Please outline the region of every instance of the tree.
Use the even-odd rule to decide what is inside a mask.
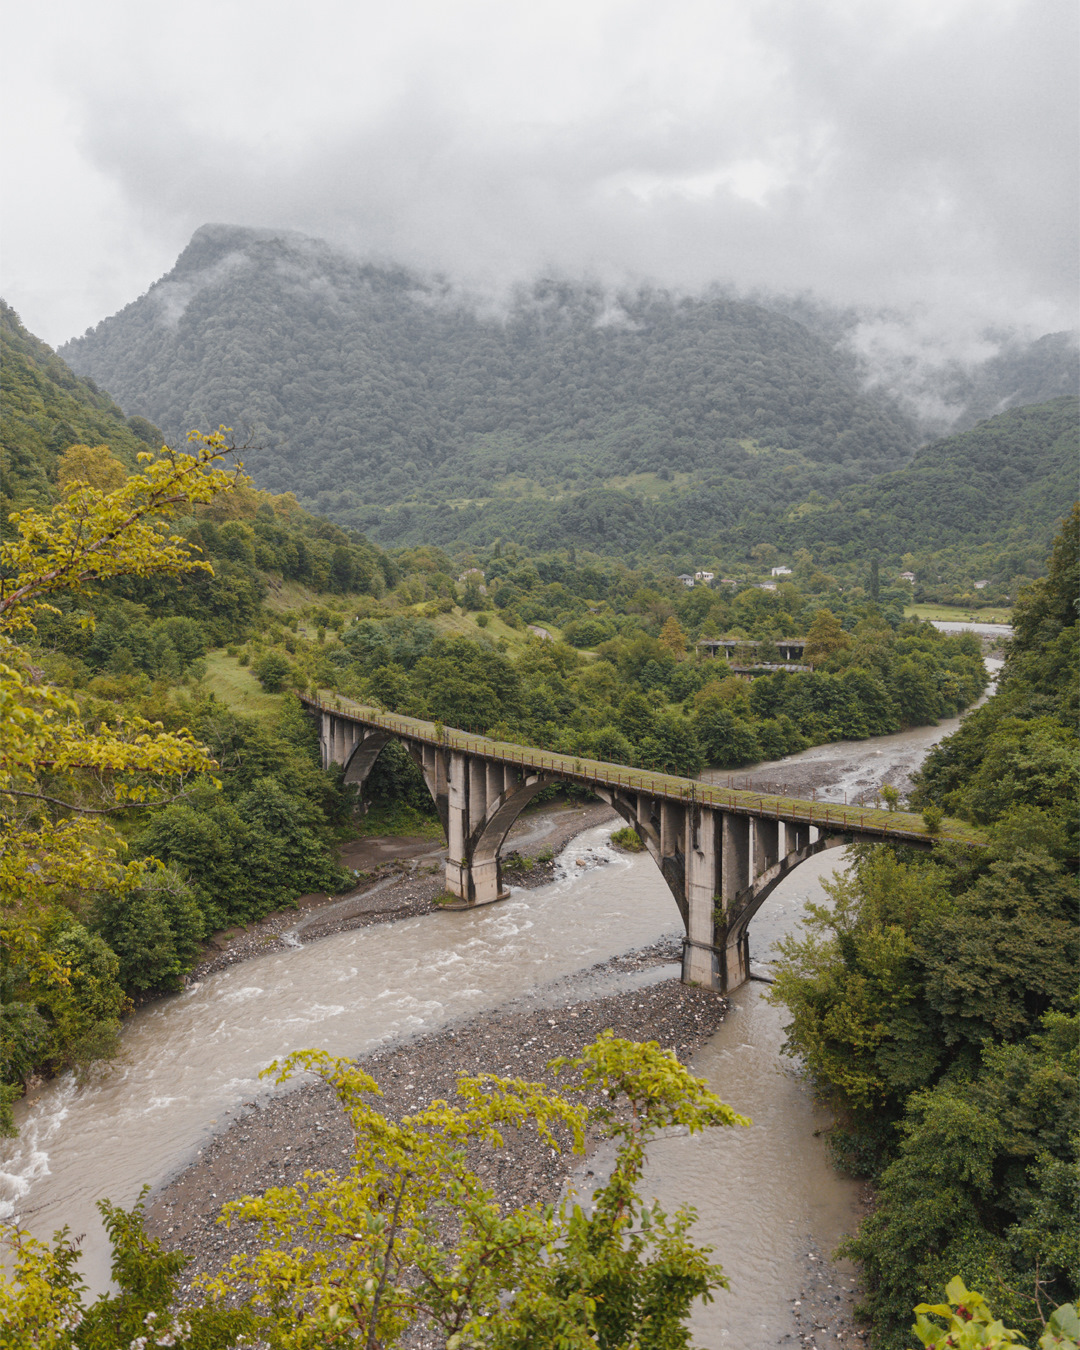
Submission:
[[[833,654],[850,646],[851,640],[843,630],[839,620],[830,610],[822,609],[816,612],[807,634],[804,659],[812,665],[822,664]]]
[[[263,689],[270,693],[279,693],[292,675],[292,667],[287,658],[278,651],[270,650],[265,653],[254,662],[251,668]]]
[[[57,481],[61,491],[66,491],[79,482],[106,492],[120,487],[128,474],[123,464],[112,455],[107,445],[88,446],[83,444],[74,444],[62,455],[57,468]]]
[[[43,1006],[55,1026],[65,1025],[78,1001],[71,958],[51,940],[48,918],[63,901],[76,908],[86,897],[129,894],[144,882],[149,863],[121,861],[126,849],[110,817],[176,797],[196,775],[206,775],[215,765],[208,751],[184,730],[166,733],[160,724],[133,716],[92,727],[83,724],[77,699],[43,682],[24,644],[42,614],[59,614],[52,597],[92,595],[95,584],[121,577],[149,577],[210,570],[167,525],[167,519],[234,487],[238,474],[220,467],[228,447],[224,429],[207,437],[192,432],[190,453],[168,449],[140,454],[141,469],[115,488],[104,489],[74,477],[50,512],[28,510],[11,514],[12,535],[0,547],[0,821],[0,944],[4,951],[4,1001]],[[1,1106],[19,1089],[9,1081],[0,1096]],[[0,1120],[0,1130],[11,1129],[9,1113]]]
[[[561,1093],[542,1082],[482,1075],[458,1080],[459,1106],[440,1100],[394,1123],[369,1104],[378,1085],[356,1065],[315,1050],[297,1052],[266,1070],[279,1084],[298,1072],[315,1072],[336,1092],[354,1127],[353,1158],[348,1171],[308,1173],[300,1184],[233,1201],[222,1210],[224,1224],[257,1224],[259,1240],[199,1290],[163,1343],[207,1350],[237,1345],[240,1335],[285,1350],[363,1345],[371,1350],[390,1350],[418,1323],[445,1337],[448,1350],[526,1350],[540,1345],[579,1350],[632,1346],[678,1350],[691,1344],[685,1322],[692,1303],[727,1285],[720,1267],[689,1237],[695,1214],[688,1206],[670,1216],[638,1194],[650,1140],[672,1126],[688,1130],[749,1124],[657,1044],[616,1039],[609,1030],[574,1059],[558,1058],[548,1068],[576,1076]],[[72,1347],[79,1322],[79,1347],[126,1345],[171,1315],[183,1257],[165,1253],[142,1233],[142,1200],[130,1214],[102,1204],[115,1252],[113,1273],[120,1290],[85,1309],[78,1287],[75,1248],[62,1233],[52,1249],[9,1228],[16,1277],[0,1281],[0,1311],[13,1343]],[[611,1177],[596,1190],[588,1215],[573,1196],[558,1207],[537,1204],[506,1212],[470,1165],[469,1149],[501,1147],[504,1128],[533,1126],[550,1147],[581,1150],[589,1123],[617,1144]],[[583,1091],[600,1101],[591,1109],[572,1098]]]
[[[677,657],[681,657],[686,650],[687,640],[686,634],[676,617],[672,615],[665,622],[661,631],[659,641],[663,647]]]

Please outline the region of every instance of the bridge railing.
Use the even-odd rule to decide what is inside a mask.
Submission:
[[[454,750],[577,781],[632,791],[679,802],[702,805],[844,833],[862,833],[872,837],[925,843],[931,838],[922,819],[914,814],[835,804],[710,785],[697,780],[612,764],[500,741],[399,714],[388,713],[335,695],[324,697],[300,695],[305,705],[446,749]],[[949,822],[936,837],[970,845],[982,842],[978,833]]]

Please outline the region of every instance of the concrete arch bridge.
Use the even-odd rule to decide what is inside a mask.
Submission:
[[[346,782],[362,785],[388,741],[399,740],[421,770],[449,841],[445,885],[467,908],[505,898],[498,857],[508,831],[520,813],[543,788],[558,783],[580,783],[609,804],[637,832],[672,893],[685,925],[683,980],[727,992],[749,978],[748,923],[772,890],[793,868],[822,850],[861,840],[893,840],[927,848],[932,841],[920,816],[829,804],[712,786],[695,780],[564,755],[466,733],[423,720],[387,713],[333,695],[300,699],[318,722],[323,765],[344,764]],[[977,844],[977,836],[951,823],[938,837]]]

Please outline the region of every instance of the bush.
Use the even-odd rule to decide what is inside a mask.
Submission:
[[[120,962],[118,978],[126,993],[177,987],[180,977],[191,968],[205,930],[204,919],[191,889],[173,868],[150,872],[141,888],[129,895],[108,895],[98,905],[94,927],[116,954]]]
[[[262,655],[252,666],[252,670],[264,690],[269,693],[279,693],[293,676],[292,664],[281,653],[271,650]]]
[[[935,835],[939,833],[944,816],[944,812],[939,806],[929,805],[922,811],[922,818],[928,834]]]
[[[625,851],[635,853],[640,852],[644,849],[644,845],[636,830],[630,827],[623,827],[611,834],[611,844]]]

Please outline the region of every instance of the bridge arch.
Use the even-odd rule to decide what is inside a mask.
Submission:
[[[345,754],[343,782],[361,787],[366,782],[383,750],[392,740],[400,743],[419,770],[438,813],[444,832],[448,834],[448,803],[444,784],[441,794],[437,766],[427,762],[421,744],[384,728],[366,728],[364,733]]]
[[[727,991],[749,977],[748,924],[781,880],[817,852],[859,839],[895,839],[920,848],[932,845],[922,820],[914,816],[737,791],[659,773],[581,759],[533,747],[509,744],[335,699],[331,702],[300,696],[318,720],[324,765],[343,763],[347,782],[363,783],[389,739],[401,740],[422,773],[449,840],[446,885],[463,908],[488,903],[508,894],[501,881],[499,855],[511,825],[542,789],[558,782],[582,784],[607,803],[637,832],[676,900],[685,927],[683,980]],[[963,843],[979,842],[952,824],[947,836]]]

